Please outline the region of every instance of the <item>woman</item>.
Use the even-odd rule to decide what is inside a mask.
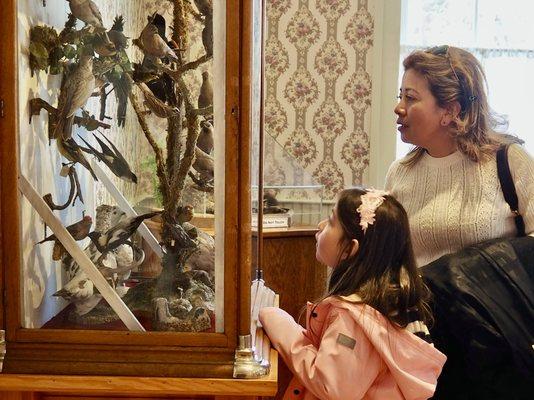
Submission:
[[[487,101],[485,75],[480,64],[473,55],[462,49],[446,46],[440,46],[423,51],[414,51],[403,61],[404,73],[396,113],[402,140],[416,146],[407,156],[393,163],[386,178],[386,187],[406,209],[409,219],[413,246],[417,265],[421,267],[447,254],[456,252],[464,247],[490,239],[512,237],[517,233],[514,216],[504,198],[497,173],[496,152],[504,144],[511,144],[508,150],[508,160],[519,203],[519,213],[523,216],[526,234],[533,235],[534,229],[534,189],[534,160],[519,144],[520,140],[511,136],[495,133],[500,122],[490,110]],[[499,360],[479,349],[491,348],[480,330],[473,332],[475,324],[465,325],[467,321],[483,321],[489,313],[479,309],[473,314],[462,314],[461,298],[454,304],[441,304],[436,297],[436,310],[450,310],[436,315],[437,323],[432,333],[438,346],[449,358],[439,380],[435,398],[474,399],[482,398],[503,399],[530,398],[529,383],[523,379],[521,371],[514,370],[514,361],[504,349]],[[444,273],[446,284],[457,285],[457,277]],[[484,365],[485,371],[481,373],[472,365]],[[492,337],[502,337],[497,329]],[[495,308],[500,302],[495,298]]]
[[[399,102],[395,109],[402,140],[416,146],[407,156],[393,163],[386,177],[386,187],[403,205],[409,216],[417,265],[422,266],[446,254],[454,252],[471,244],[494,238],[515,236],[516,229],[511,211],[504,199],[497,174],[496,151],[504,143],[521,142],[516,138],[494,132],[499,122],[491,112],[487,101],[485,76],[482,67],[473,55],[462,49],[442,45],[425,51],[415,51],[403,61],[405,71],[399,96]],[[519,211],[524,218],[526,234],[534,233],[534,202],[529,202],[534,196],[534,160],[519,144],[513,144],[508,151],[509,164],[519,200]]]

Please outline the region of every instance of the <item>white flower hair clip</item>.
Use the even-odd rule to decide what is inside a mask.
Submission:
[[[357,210],[360,216],[360,225],[364,233],[365,233],[369,225],[374,224],[375,220],[376,211],[379,206],[385,201],[385,196],[390,194],[389,192],[381,190],[374,189],[370,188],[372,189],[367,189],[365,194],[361,196],[361,204]]]

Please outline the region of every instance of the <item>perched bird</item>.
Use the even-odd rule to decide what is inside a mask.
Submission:
[[[213,9],[212,0],[194,0],[196,6],[199,12],[205,16],[211,16],[213,13]]]
[[[94,179],[98,182],[98,179],[88,161],[85,157],[82,150],[72,137],[65,139],[59,137],[56,141],[57,146],[59,151],[65,158],[73,163],[79,163],[89,171]]]
[[[84,106],[91,95],[95,87],[95,77],[92,72],[93,66],[93,59],[91,54],[83,53],[78,64],[68,76],[64,76],[60,93],[58,104],[58,110],[56,118],[56,125],[51,138],[58,139],[60,136],[66,139],[71,138],[72,130],[72,126],[75,112],[80,108]]]
[[[94,35],[93,43],[93,47],[96,53],[102,56],[109,57],[114,55],[117,53],[117,49],[114,43],[110,39],[106,33],[101,34]]]
[[[91,0],[68,0],[71,12],[76,18],[82,21],[86,24],[99,28],[103,28],[102,16],[98,8],[95,3]]]
[[[192,165],[195,170],[199,173],[202,180],[205,181],[211,181],[214,177],[214,162],[213,158],[202,150],[196,146],[195,151],[195,159]]]
[[[279,204],[278,200],[276,198],[276,192],[272,189],[265,189],[264,192],[263,197],[263,201],[264,207],[269,206],[278,206]]]
[[[183,227],[179,224],[174,224],[167,227],[172,238],[171,246],[176,249],[191,248],[196,248],[197,244],[189,235]]]
[[[190,222],[194,215],[194,208],[190,205],[186,205],[184,206],[179,206],[177,210],[177,213],[176,220],[179,224],[183,224],[185,222]]]
[[[111,148],[102,141],[94,132],[93,135],[101,147],[101,151],[99,151],[81,137],[80,138],[88,147],[87,152],[88,152],[96,156],[100,161],[104,162],[115,175],[120,178],[130,182],[137,183],[137,177],[131,170],[126,160],[109,139],[108,140],[104,134],[103,137],[111,147]]]
[[[93,282],[89,279],[83,271],[80,271],[74,278],[64,285],[62,289],[54,293],[53,296],[62,297],[67,300],[72,301],[80,300],[84,300],[92,296],[94,292],[94,286]]]
[[[128,74],[123,72],[118,78],[115,74],[107,74],[109,80],[112,84],[115,95],[117,102],[117,123],[120,128],[125,126],[127,106],[128,104],[128,99],[132,89],[132,79]]]
[[[113,250],[123,244],[127,243],[129,239],[135,232],[144,220],[155,216],[161,213],[161,210],[140,215],[133,217],[129,217],[121,219],[118,224],[108,229],[106,232],[102,233],[95,231],[89,233],[88,235],[97,248],[100,253],[104,255],[108,252]]]
[[[202,71],[202,83],[198,99],[198,108],[203,108],[211,106],[213,103],[213,90],[210,73],[207,71]]]
[[[153,24],[149,22],[145,27],[141,33],[139,39],[135,42],[140,45],[141,49],[144,51],[145,55],[153,57],[160,58],[168,57],[172,61],[176,62],[179,60],[177,56],[164,39],[160,36],[158,32],[158,28]]]
[[[122,15],[118,15],[114,20],[111,29],[107,33],[108,38],[115,46],[116,50],[120,51],[128,48],[128,40],[129,38],[125,36],[123,32],[124,28],[124,20]]]
[[[207,120],[205,120],[200,122],[201,129],[197,141],[197,146],[203,151],[207,154],[211,154],[214,146],[214,138],[213,133],[214,129],[212,124]]]
[[[206,52],[206,56],[213,56],[213,19],[212,15],[206,15],[204,22],[204,27],[202,33],[202,42]]]
[[[167,118],[175,116],[179,114],[180,110],[176,107],[172,107],[166,104],[155,95],[149,88],[146,84],[141,82],[142,83],[137,84],[143,93],[145,99],[144,103],[150,111],[160,118]]]
[[[86,215],[79,221],[66,227],[67,230],[76,241],[82,240],[88,236],[90,229],[92,225],[92,219],[90,216]],[[53,234],[48,236],[36,244],[41,244],[48,241],[56,241],[57,237]]]

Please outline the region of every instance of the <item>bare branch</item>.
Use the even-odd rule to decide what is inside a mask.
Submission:
[[[200,116],[211,115],[213,114],[213,106],[210,106],[202,108],[198,109],[195,109],[191,110],[191,114]]]

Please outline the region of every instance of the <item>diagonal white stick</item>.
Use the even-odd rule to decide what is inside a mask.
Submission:
[[[128,201],[111,180],[105,172],[93,158],[89,161],[97,177],[106,188],[116,202],[120,209],[130,217],[136,216],[138,215]],[[143,222],[139,227],[138,231],[157,256],[161,259],[163,256],[163,252],[161,247],[157,240]]]
[[[140,323],[115,291],[111,287],[94,264],[78,245],[70,234],[51,210],[28,180],[23,175],[19,175],[18,180],[20,190],[45,222],[51,229],[61,243],[86,274],[129,330],[134,331],[146,331]]]

